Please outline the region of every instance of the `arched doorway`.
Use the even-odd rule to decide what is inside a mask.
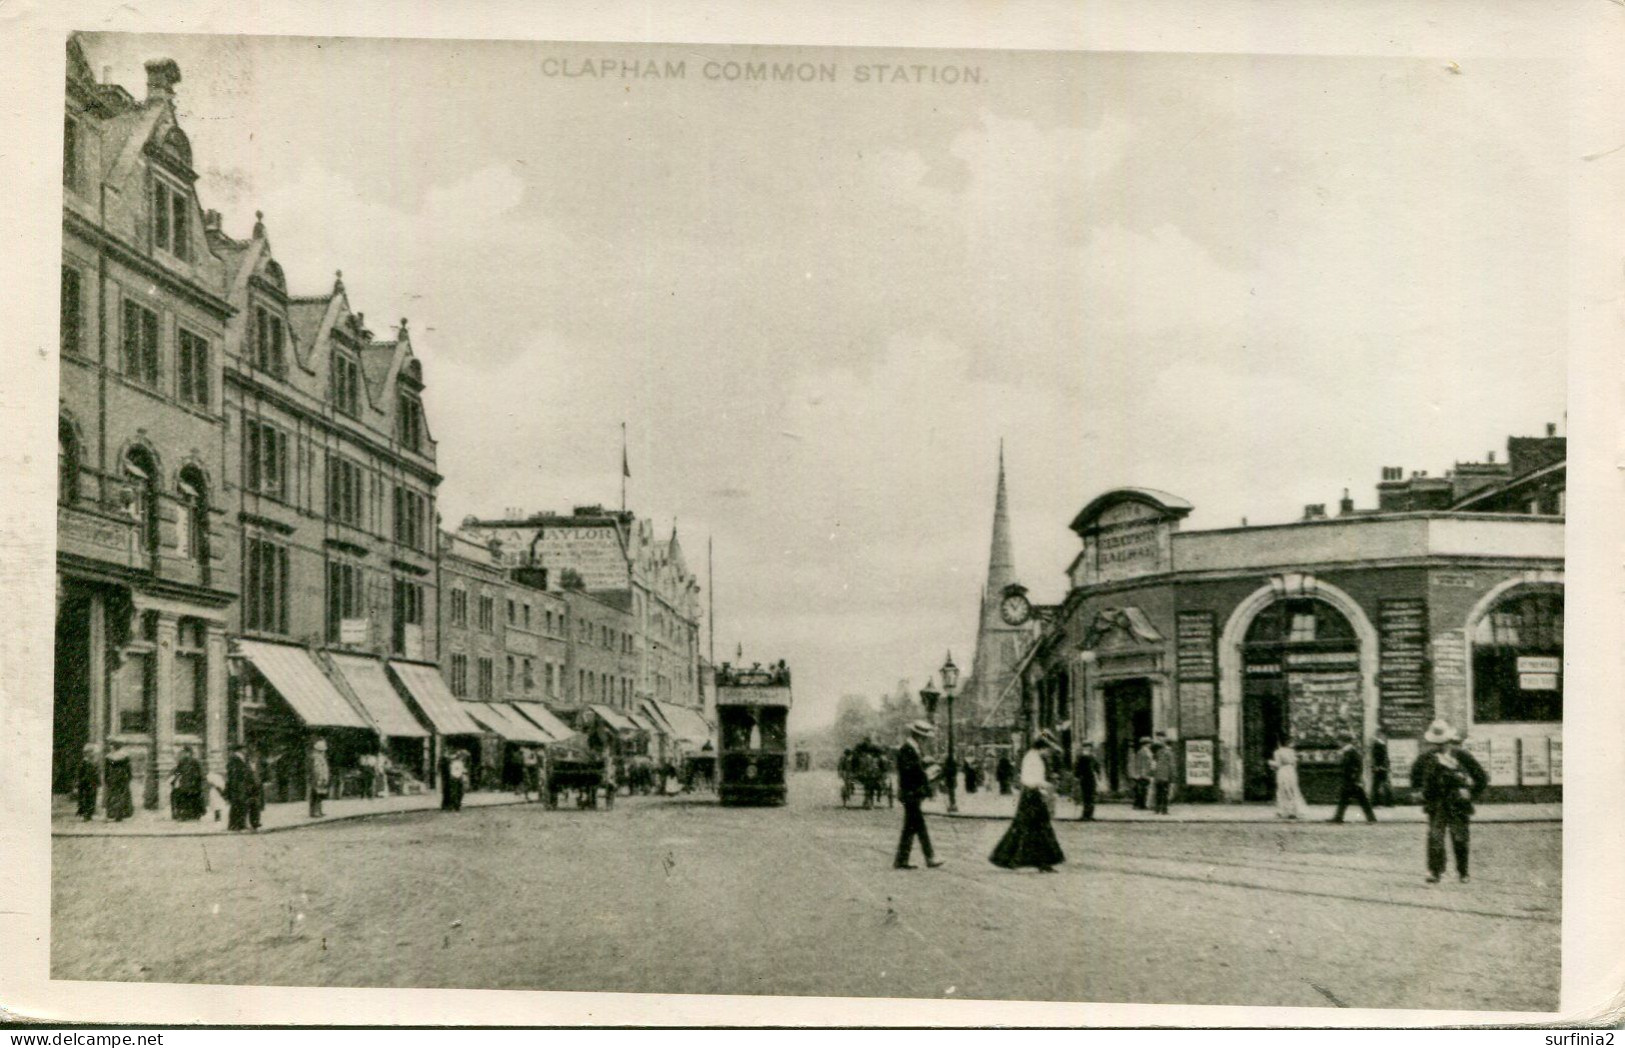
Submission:
[[[1275,789],[1268,759],[1289,732],[1300,752],[1300,774],[1306,797],[1319,803],[1336,797],[1335,768],[1329,761],[1345,731],[1363,738],[1364,711],[1359,638],[1349,619],[1333,605],[1318,598],[1302,596],[1276,600],[1259,612],[1249,626],[1242,644],[1243,678],[1240,751],[1244,800],[1271,800]]]

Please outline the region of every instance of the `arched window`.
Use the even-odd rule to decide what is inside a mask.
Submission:
[[[1549,722],[1562,720],[1563,657],[1563,596],[1560,590],[1515,590],[1495,604],[1473,628],[1473,698],[1475,723],[1516,722]]]
[[[207,565],[209,556],[208,541],[208,507],[206,483],[201,470],[194,466],[189,466],[181,471],[177,488],[180,510],[177,519],[177,552],[180,556]]]
[[[71,424],[65,419],[59,419],[58,498],[60,503],[70,505],[76,501],[78,496],[79,452],[78,440]]]
[[[150,453],[137,446],[126,453],[124,464],[124,473],[129,499],[127,509],[135,525],[137,548],[151,558],[156,558],[158,533],[157,494],[157,466]]]

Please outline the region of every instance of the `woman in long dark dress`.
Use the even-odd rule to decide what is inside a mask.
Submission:
[[[1045,749],[1060,751],[1058,741],[1048,731],[1039,733],[1022,760],[1020,772],[1021,791],[1015,816],[1008,830],[990,856],[992,864],[1009,869],[1035,867],[1041,872],[1052,873],[1065,858],[1052,827],[1049,802],[1045,796],[1052,790],[1045,768]]]
[[[206,809],[206,786],[202,767],[189,747],[183,747],[171,776],[171,794],[172,816],[176,821],[196,821],[202,817]]]
[[[105,785],[105,814],[109,821],[120,821],[133,815],[133,800],[131,790],[132,774],[131,753],[120,747],[109,755],[106,762]]]
[[[82,820],[89,821],[94,817],[101,781],[101,773],[98,760],[98,749],[93,743],[85,746],[77,771],[76,791],[77,797],[77,813]]]

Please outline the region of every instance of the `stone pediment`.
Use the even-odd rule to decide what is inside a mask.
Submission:
[[[1106,608],[1097,613],[1085,635],[1084,647],[1099,653],[1153,649],[1160,650],[1166,640],[1140,608],[1133,606],[1118,608]]]

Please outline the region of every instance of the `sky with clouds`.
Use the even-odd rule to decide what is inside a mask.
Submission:
[[[987,555],[999,438],[1005,442],[1017,569],[1039,600],[1059,600],[1076,541],[1065,525],[1094,494],[1123,483],[1165,488],[1195,503],[1187,528],[1283,521],[1348,489],[1367,506],[1382,465],[1437,472],[1564,418],[1570,207],[1561,170],[1576,154],[1561,116],[1570,88],[1557,65],[1384,58],[1019,52],[908,52],[691,46],[89,35],[90,62],[140,98],[147,58],[180,62],[179,109],[197,159],[203,205],[222,211],[227,232],[246,237],[259,209],[295,293],[323,293],[341,268],[352,302],[380,333],[406,315],[426,371],[428,423],[439,442],[444,519],[619,501],[620,422],[629,427],[630,507],[678,533],[703,580],[708,538],[715,537],[717,653],[791,661],[804,724],[830,719],[841,693],[876,693],[935,669],[947,648],[968,664]],[[833,63],[835,83],[743,83],[707,79],[708,60]],[[978,68],[977,84],[857,83],[856,66],[898,62]],[[682,80],[548,76],[545,70],[588,58],[685,63]]]

